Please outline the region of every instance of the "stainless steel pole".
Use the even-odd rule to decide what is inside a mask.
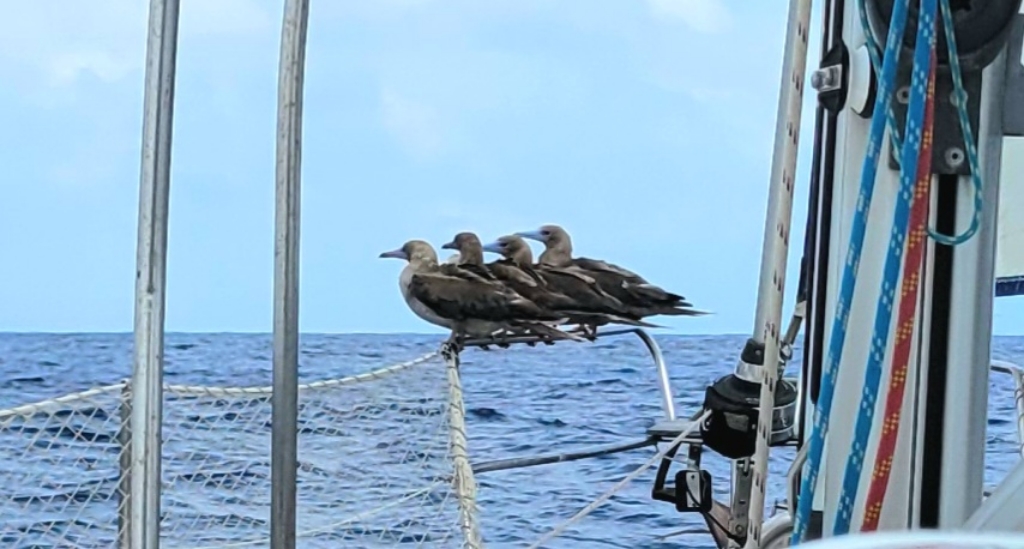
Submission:
[[[179,1],[175,0],[151,0],[147,47],[139,208],[134,329],[135,340],[132,383],[131,450],[130,538],[132,548],[157,549],[159,545],[163,358],[168,212]]]
[[[298,382],[298,338],[301,150],[303,84],[309,0],[285,0],[279,72],[276,182],[275,265],[273,360],[272,437],[271,548],[276,549],[294,549],[296,532],[296,501]]]

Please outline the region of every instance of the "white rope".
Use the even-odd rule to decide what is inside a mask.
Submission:
[[[459,370],[459,355],[449,344],[442,346],[441,354],[445,358],[449,390],[449,406],[450,450],[453,462],[453,486],[459,505],[460,524],[463,534],[464,546],[473,549],[481,549],[483,545],[477,517],[476,498],[477,488],[472,468],[468,458],[464,403]]]
[[[66,407],[67,404],[122,390],[128,385],[128,381],[98,387],[8,409],[0,410],[0,422],[15,417],[27,417],[43,411]],[[437,356],[438,352],[434,351],[412,360],[364,373],[337,379],[317,381],[297,386],[301,391],[329,389],[381,379],[424,363]],[[272,395],[273,386],[228,387],[181,385],[167,385],[163,386],[165,392],[183,395],[222,396],[235,396]]]
[[[438,352],[434,351],[412,360],[369,372],[337,379],[318,381],[299,385],[297,390],[302,391],[335,388],[380,379],[421,364],[437,356]],[[208,396],[271,395],[273,391],[273,386],[229,387],[195,386],[187,385],[165,385],[164,390],[171,393],[180,394],[188,394]]]
[[[780,337],[790,226],[792,221],[793,191],[795,178],[808,45],[808,30],[812,0],[790,0],[785,49],[777,113],[776,127],[762,261],[755,335],[760,331],[763,348],[759,400],[760,404],[752,476],[752,490],[749,495],[748,524],[745,549],[756,549],[760,547],[768,469],[768,460],[773,417],[775,392],[780,374],[778,365],[780,348]]]
[[[31,416],[39,412],[56,408],[63,408],[67,403],[88,399],[105,394],[122,390],[127,384],[123,382],[121,383],[98,387],[79,392],[67,394],[56,398],[45,400],[8,409],[0,410],[0,423],[7,419],[15,417],[24,417]]]
[[[705,411],[663,449],[659,451],[651,458],[636,470],[570,518],[543,536],[527,549],[537,549],[544,543],[556,537],[569,527],[588,515],[599,507],[656,463],[660,462],[670,450],[680,444],[708,418],[710,411]]]

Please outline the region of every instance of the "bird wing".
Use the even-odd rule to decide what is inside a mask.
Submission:
[[[580,268],[572,265],[565,267],[553,267],[545,265],[539,268],[544,272],[559,276],[572,277],[582,282],[596,287],[597,281],[591,274]]]
[[[642,305],[675,303],[681,306],[690,306],[683,296],[670,292],[655,284],[649,282],[638,274],[622,267],[605,261],[585,258],[578,258],[573,260],[573,265],[588,272],[597,279],[602,286],[609,289],[609,293],[627,302],[632,301],[637,305]],[[619,292],[619,288],[629,294],[631,298],[626,298]]]
[[[536,317],[539,310],[534,304],[502,284],[491,282],[478,278],[471,274],[467,276],[452,275],[442,272],[418,273],[412,276],[409,287],[410,295],[442,317],[458,321],[470,319],[479,319],[493,321],[503,321]]]
[[[550,288],[566,295],[579,304],[581,310],[605,312],[619,314],[623,312],[622,303],[616,298],[603,290],[594,279],[572,269],[543,267],[537,270],[546,280]]]
[[[541,283],[538,279],[532,276],[516,265],[512,263],[506,263],[502,261],[497,261],[487,266],[499,279],[510,281],[530,287],[540,287]]]
[[[528,265],[515,265],[519,270],[534,280],[542,287],[547,287],[548,283],[546,279],[532,266]]]
[[[643,284],[648,282],[638,274],[622,267],[603,260],[599,260],[587,258],[574,258],[573,265],[589,271],[612,273],[623,278],[632,283]]]
[[[478,281],[493,282],[498,280],[485,266],[470,264],[441,264],[438,270],[445,275],[472,281]]]

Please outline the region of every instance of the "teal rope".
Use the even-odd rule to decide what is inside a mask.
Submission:
[[[979,158],[977,148],[975,144],[967,109],[967,94],[963,85],[961,69],[958,56],[953,18],[949,0],[940,0],[940,4],[944,26],[944,33],[947,41],[950,65],[954,87],[954,92],[959,121],[964,140],[966,155],[968,160],[974,195],[973,213],[970,225],[964,233],[951,237],[937,232],[929,227],[928,232],[929,236],[939,243],[952,246],[963,244],[971,239],[979,229],[983,206],[983,192]]]
[[[950,63],[959,122],[965,143],[965,152],[969,165],[974,195],[973,215],[970,225],[964,233],[952,237],[937,232],[929,226],[928,234],[935,241],[945,245],[956,246],[969,241],[975,234],[980,226],[983,204],[983,192],[979,157],[974,140],[967,109],[967,96],[962,80],[962,73],[957,52],[954,21],[949,0],[940,0],[943,24],[949,53]],[[861,26],[864,34],[873,72],[880,79],[881,62],[878,44],[871,29],[866,7],[864,1],[858,1],[858,10]],[[899,131],[893,111],[890,107],[886,112],[891,148],[895,151],[901,150]]]

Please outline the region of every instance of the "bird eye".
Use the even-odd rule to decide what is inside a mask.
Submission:
[[[541,233],[544,236],[548,236],[550,235],[550,231],[548,230],[542,230]]]

